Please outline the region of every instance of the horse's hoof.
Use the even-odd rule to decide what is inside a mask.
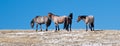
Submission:
[[[46,31],[48,31],[47,29]]]
[[[37,30],[36,31],[37,33]]]
[[[67,30],[68,32],[70,31],[68,30]]]

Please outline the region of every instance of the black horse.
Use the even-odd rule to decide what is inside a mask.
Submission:
[[[64,28],[62,29],[67,29],[69,31],[70,30],[71,32],[72,21],[73,17],[73,13],[69,13],[71,14],[65,19]]]

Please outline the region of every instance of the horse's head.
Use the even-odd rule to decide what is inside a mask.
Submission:
[[[31,24],[31,28],[35,27],[34,26],[34,19],[32,19]]]
[[[85,15],[81,15],[83,16],[78,16],[78,18],[77,22],[79,22],[81,20],[86,19],[87,16]]]
[[[73,19],[73,13],[70,13],[69,17],[72,19]]]
[[[52,18],[53,13],[48,13],[48,17]]]
[[[81,16],[78,16],[77,22],[79,22],[81,20]]]

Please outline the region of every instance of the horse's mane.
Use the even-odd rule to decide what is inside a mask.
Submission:
[[[40,17],[38,16],[34,17],[36,18]]]
[[[79,17],[83,19],[86,19],[87,15],[80,15]]]
[[[60,15],[56,15],[50,12],[47,14],[52,14],[52,15],[60,17],[58,16]]]
[[[38,16],[40,15],[36,16],[35,18],[42,17],[49,17],[47,16]]]

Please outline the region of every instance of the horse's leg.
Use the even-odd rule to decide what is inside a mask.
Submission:
[[[71,28],[72,24],[72,20],[71,18],[69,23],[70,27],[70,31],[72,31]]]
[[[64,24],[64,28],[62,28],[68,31],[68,24],[65,20]]]
[[[36,32],[38,29],[38,24],[36,24]]]
[[[58,32],[60,30],[59,25],[57,25],[58,27]]]
[[[94,32],[94,23],[91,23],[91,28],[93,28],[92,32],[93,30]]]
[[[67,28],[66,27],[66,22],[64,22],[64,28],[63,29]]]
[[[46,23],[46,31],[48,31],[48,27]]]
[[[71,23],[70,25],[70,32],[71,30]]]
[[[66,30],[69,31],[69,21],[67,21],[66,24]]]
[[[86,31],[88,31],[88,28],[86,23]]]
[[[69,24],[66,25],[66,30],[69,31]]]
[[[40,23],[40,28],[41,30],[39,31],[42,31],[42,25]]]
[[[92,27],[92,31],[94,31],[94,27]]]
[[[92,27],[89,23],[89,27],[92,32]]]
[[[71,30],[71,23],[70,25],[70,32]]]
[[[55,26],[56,30],[54,31],[57,31],[57,25],[59,24],[55,23]]]

